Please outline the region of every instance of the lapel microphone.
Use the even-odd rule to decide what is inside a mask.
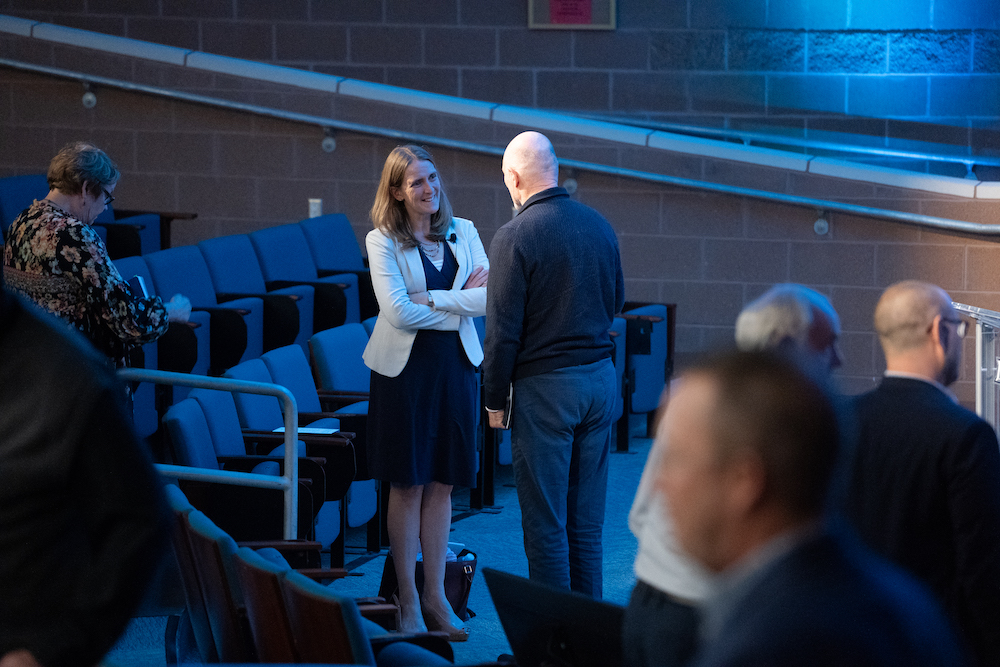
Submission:
[[[457,235],[453,232],[447,240],[451,243],[455,243],[457,240]]]

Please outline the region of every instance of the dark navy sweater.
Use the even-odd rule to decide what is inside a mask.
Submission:
[[[562,368],[592,363],[611,356],[613,346],[608,333],[614,316],[624,306],[624,283],[617,237],[607,220],[596,211],[570,199],[565,189],[556,187],[537,193],[526,201],[516,216],[496,232],[490,247],[490,271],[487,295],[487,328],[483,365],[487,407],[503,409],[510,382]]]

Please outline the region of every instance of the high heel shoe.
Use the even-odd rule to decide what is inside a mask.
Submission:
[[[448,642],[466,642],[469,638],[469,633],[467,628],[463,627],[456,627],[447,622],[437,619],[432,613],[424,612],[423,615],[425,623],[429,631],[440,631],[446,633]]]

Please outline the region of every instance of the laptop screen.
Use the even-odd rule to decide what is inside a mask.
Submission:
[[[483,574],[499,617],[519,667],[620,667],[622,654],[621,633],[624,607],[591,598],[582,594],[553,588],[516,575],[484,567]]]

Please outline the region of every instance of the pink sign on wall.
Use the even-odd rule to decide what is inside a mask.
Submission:
[[[592,13],[591,0],[549,0],[550,16],[551,24],[588,25],[592,23]]]

